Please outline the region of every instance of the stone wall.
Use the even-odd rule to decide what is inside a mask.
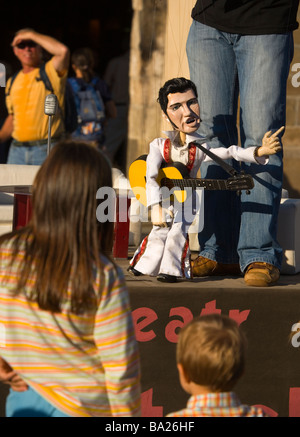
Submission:
[[[129,74],[130,78],[130,107],[128,124],[129,128],[127,154],[127,168],[136,158],[142,154],[147,153],[150,141],[159,135],[160,127],[160,113],[156,98],[163,79],[165,39],[165,29],[167,5],[167,0],[132,0],[133,14],[131,37],[131,43],[130,66]]]

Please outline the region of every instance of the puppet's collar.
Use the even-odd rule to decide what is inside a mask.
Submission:
[[[179,131],[173,130],[169,131],[163,131],[164,134],[170,139],[172,143],[180,143],[179,138]],[[191,143],[200,139],[204,139],[196,132],[192,134],[186,134],[186,143],[187,145]]]

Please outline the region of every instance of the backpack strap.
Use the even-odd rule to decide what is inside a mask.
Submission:
[[[75,93],[76,93],[81,90],[81,87],[78,82],[76,78],[74,77],[68,77],[67,82],[68,80],[68,82],[71,86],[74,92]]]
[[[93,92],[96,97],[96,102],[97,110],[99,111],[103,111],[104,115],[105,113],[105,105],[99,89],[97,89],[97,85],[99,81],[99,79],[98,77],[94,77],[89,84],[93,88]]]
[[[40,77],[37,77],[36,80],[38,81],[42,80],[44,84],[46,89],[52,93],[54,92],[52,85],[46,72],[45,68],[45,64],[42,64],[39,71]]]
[[[76,78],[75,77],[71,77],[67,79],[67,82],[70,86],[73,92],[74,100],[77,114],[79,114],[80,110],[80,99],[78,93],[81,89],[81,87]]]
[[[41,81],[44,83],[46,90],[48,90],[50,93],[54,93],[54,90],[45,69],[45,63],[43,63],[40,68],[39,71],[40,77],[38,77],[37,76],[36,81]],[[61,118],[63,119],[63,111],[58,101],[58,110]]]
[[[21,70],[17,71],[16,74],[15,72],[11,78],[9,89],[7,91],[5,95],[8,96],[10,95],[10,92],[14,81],[17,76]]]
[[[97,84],[99,80],[98,77],[94,76],[96,77],[93,77],[90,83],[91,84],[92,84],[94,88]]]

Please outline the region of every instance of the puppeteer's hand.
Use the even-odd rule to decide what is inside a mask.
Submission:
[[[264,136],[262,142],[262,146],[257,149],[257,156],[259,157],[276,154],[276,153],[282,149],[282,147],[279,139],[277,135],[281,133],[284,129],[285,128],[283,125],[282,127],[272,134],[272,131],[268,131]]]
[[[21,392],[26,391],[28,388],[27,384],[22,379],[11,367],[7,362],[0,357],[0,380],[2,383],[10,385],[10,386],[14,391]]]
[[[11,44],[13,47],[17,45],[19,43],[24,40],[35,40],[35,37],[36,33],[33,29],[29,28],[26,28],[19,30],[13,39],[12,44]]]
[[[163,227],[167,227],[166,215],[171,215],[169,216],[173,217],[173,213],[169,210],[163,207],[159,204],[156,204],[151,206],[151,220],[153,225]]]

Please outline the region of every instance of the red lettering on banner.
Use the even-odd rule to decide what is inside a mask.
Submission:
[[[246,321],[250,312],[250,310],[245,310],[240,312],[239,310],[230,310],[229,313],[229,317],[236,321],[238,325],[239,325],[245,321],[245,319]]]
[[[259,405],[253,405],[253,407],[260,408],[270,417],[277,417],[278,415],[278,413],[274,410],[269,407],[266,407],[268,406],[257,404]]]
[[[300,388],[298,387],[292,387],[290,388],[289,397],[289,417],[300,417]]]
[[[180,316],[183,320],[184,321],[178,320],[174,320],[168,323],[165,329],[165,336],[168,341],[172,343],[177,343],[178,339],[178,335],[176,332],[176,328],[181,328],[186,324],[192,320],[193,320],[193,315],[191,311],[187,308],[185,307],[177,307],[171,309],[169,315],[169,317],[176,316]]]
[[[141,307],[132,311],[133,320],[135,325],[135,330],[137,341],[142,342],[147,342],[152,340],[157,336],[153,329],[146,330],[144,329],[158,319],[156,312],[152,309],[147,307]],[[193,314],[190,309],[183,307],[170,308],[169,317],[179,316],[181,318],[168,322],[165,328],[165,338],[172,343],[176,343],[178,336],[177,329],[182,327],[193,319]],[[241,311],[237,309],[229,310],[229,316],[236,321],[239,325],[245,321],[249,317],[250,310]],[[221,309],[217,309],[216,300],[207,302],[201,311],[200,316],[217,313],[221,314]]]
[[[153,388],[141,393],[141,409],[142,417],[163,417],[163,406],[153,406]],[[291,387],[289,393],[289,417],[300,417],[300,387]],[[278,413],[270,407],[260,404],[256,404],[252,406],[254,407],[263,409],[266,414],[270,417],[278,417]]]
[[[205,304],[205,308],[201,310],[200,316],[204,315],[213,314],[218,313],[216,314],[221,314],[221,309],[216,309],[216,299]]]
[[[153,406],[153,388],[146,391],[141,394],[141,413],[142,417],[163,417],[163,407],[161,406]]]
[[[137,341],[144,342],[150,341],[157,336],[153,330],[146,331],[146,332],[142,331],[145,327],[149,325],[156,320],[158,317],[155,311],[149,308],[145,307],[141,307],[133,311],[132,314],[135,327],[135,332]],[[142,320],[139,323],[139,319],[144,319]]]

